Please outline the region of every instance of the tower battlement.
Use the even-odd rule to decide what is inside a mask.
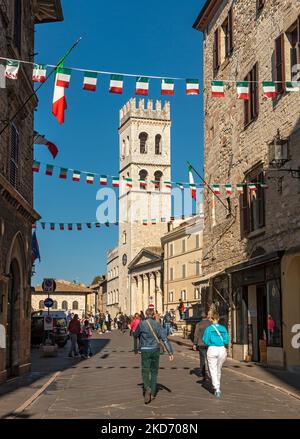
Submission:
[[[153,100],[151,99],[146,100],[142,98],[138,100],[138,104],[136,101],[136,98],[132,98],[120,109],[120,126],[126,122],[130,117],[144,118],[149,119],[158,119],[163,120],[170,121],[170,102],[166,101],[163,106],[160,100],[155,100],[155,107],[153,104]]]

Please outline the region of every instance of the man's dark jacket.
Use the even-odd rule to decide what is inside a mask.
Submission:
[[[207,346],[203,343],[202,338],[204,334],[206,328],[211,325],[211,322],[210,321],[206,319],[202,319],[196,326],[194,336],[194,344],[202,348],[206,347]]]

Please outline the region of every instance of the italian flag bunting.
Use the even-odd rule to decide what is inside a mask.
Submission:
[[[267,81],[263,82],[263,86],[264,96],[267,98],[273,98],[278,96],[278,92],[276,90],[276,86],[274,82],[270,82]]]
[[[35,172],[39,172],[40,168],[40,162],[36,161],[33,162],[32,171]]]
[[[188,168],[189,180],[189,184],[191,192],[192,199],[193,198],[196,202],[196,187],[194,181],[193,173],[192,171],[192,167],[190,164]]]
[[[41,222],[41,226],[44,231],[45,229],[46,223],[45,222]]]
[[[68,169],[66,168],[60,168],[60,172],[59,177],[61,179],[67,179],[67,175]]]
[[[86,183],[89,184],[93,184],[94,182],[94,174],[87,174],[86,179]]]
[[[58,75],[59,67],[56,71],[54,90],[52,109],[52,113],[57,119],[60,124],[64,124],[64,113],[67,108],[67,103],[65,95],[65,87],[59,85],[58,82]]]
[[[57,86],[65,88],[69,88],[71,76],[71,70],[63,67],[59,67],[57,70],[57,74],[56,81]]]
[[[110,83],[109,92],[111,93],[122,94],[123,90],[123,75],[118,75],[112,74],[110,79]]]
[[[266,189],[268,189],[269,186],[267,184],[263,183],[260,184],[261,188]]]
[[[139,180],[140,186],[146,188],[147,186],[147,181],[145,180]]]
[[[50,223],[50,230],[53,231],[55,230],[55,224],[54,223]]]
[[[159,188],[160,186],[160,181],[155,180],[151,180],[151,183],[153,183],[155,188]]]
[[[287,82],[286,83],[286,91],[289,92],[299,92],[300,90],[300,82],[289,81]]]
[[[72,231],[73,229],[73,224],[69,223],[68,226],[68,231]]]
[[[243,183],[239,183],[238,185],[237,183],[237,190],[239,194],[243,194],[244,190],[244,185]]]
[[[161,88],[161,95],[174,95],[174,80],[172,79],[162,79]]]
[[[176,183],[181,190],[184,190],[184,186],[183,183],[178,182]]]
[[[166,188],[171,189],[172,187],[172,183],[170,182],[164,182]]]
[[[157,223],[157,222],[156,218],[155,218],[151,220],[151,223],[152,225],[156,225]]]
[[[148,96],[149,88],[149,78],[145,77],[137,77],[136,80],[136,89],[135,94],[137,95],[141,95]]]
[[[257,188],[256,184],[250,183],[248,183],[248,187],[251,192],[255,192],[257,189]]]
[[[7,60],[6,65],[5,73],[5,77],[11,79],[15,80],[17,79],[20,66],[20,63],[17,61],[11,60]]]
[[[80,231],[82,230],[82,224],[81,223],[77,223],[77,230]]]
[[[147,225],[148,223],[147,219],[144,219],[143,221],[143,225]]]
[[[81,172],[76,170],[73,171],[72,181],[77,182],[79,182],[81,177]]]
[[[235,85],[237,85],[237,89],[238,99],[245,100],[249,100],[250,96],[249,83],[248,81],[240,81]]]
[[[220,193],[220,185],[218,184],[213,184],[212,187],[212,189],[215,195],[220,195],[221,191]]]
[[[189,95],[198,95],[199,93],[199,80],[195,79],[186,79],[186,94]]]
[[[221,98],[225,97],[224,85],[224,81],[213,81],[211,82],[212,92],[212,97],[216,97]]]
[[[233,191],[232,184],[225,184],[225,186],[226,194],[230,196],[231,194],[232,196]]]
[[[52,165],[47,164],[46,166],[46,170],[45,174],[48,176],[52,176],[53,174],[53,170],[54,166]]]
[[[35,65],[33,69],[32,80],[33,82],[44,83],[46,80],[46,65]]]
[[[89,91],[96,91],[97,81],[97,73],[91,72],[85,72],[84,75],[83,85],[83,89]]]
[[[92,227],[91,223],[87,223],[87,228],[89,229],[93,228]]]
[[[61,224],[58,226],[60,226],[60,230],[62,230],[63,232],[64,228],[64,224],[63,223],[59,223]]]
[[[115,187],[119,187],[119,177],[112,177],[112,186]]]
[[[110,225],[109,221],[106,221],[105,224],[106,227],[109,227]]]
[[[130,177],[126,178],[125,177],[126,185],[128,188],[132,188],[132,178],[128,178]]]
[[[100,223],[95,223],[95,227],[98,228],[100,228]]]
[[[107,176],[103,175],[101,175],[100,178],[100,184],[105,186],[106,184],[107,186]]]

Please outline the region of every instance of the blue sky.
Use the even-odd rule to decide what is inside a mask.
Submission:
[[[202,34],[193,29],[192,25],[205,0],[191,0],[187,2],[168,0],[153,0],[149,2],[115,0],[112,2],[89,0],[89,7],[83,7],[83,2],[62,0],[64,15],[64,22],[36,26],[35,41],[36,62],[55,64],[78,37],[83,38],[66,62],[65,66],[138,74],[202,79]],[[135,78],[125,78],[123,95],[113,95],[108,92],[109,76],[101,76],[98,80],[98,88],[95,93],[82,91],[82,74],[74,71],[67,94],[68,107],[65,124],[60,126],[51,114],[53,83],[51,78],[39,92],[39,104],[35,117],[35,129],[58,145],[59,153],[54,161],[46,148],[35,146],[35,159],[45,163],[103,174],[118,175],[119,167],[118,125],[120,108],[134,94]],[[61,278],[89,284],[95,275],[106,272],[106,251],[117,244],[117,226],[92,230],[56,232],[37,230],[42,261],[36,263],[36,274],[33,278],[33,285],[40,283],[44,277]],[[84,182],[73,183],[70,178],[66,181],[57,178],[57,170],[54,177],[46,177],[42,166],[40,173],[34,176],[34,190],[35,208],[46,222],[96,222],[96,210],[99,205],[96,196],[99,184],[88,185]],[[203,160],[203,127],[202,96],[185,96],[185,82],[175,82],[175,96],[170,97],[172,124],[172,180],[188,181],[186,160],[190,160],[195,167],[202,170]],[[160,80],[151,80],[149,98],[160,99]]]

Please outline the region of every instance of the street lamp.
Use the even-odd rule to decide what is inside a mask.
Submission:
[[[278,128],[277,134],[273,141],[269,144],[269,151],[270,163],[269,161],[270,166],[277,168],[281,168],[284,164],[290,160],[289,151],[289,138],[282,138],[280,132]]]

